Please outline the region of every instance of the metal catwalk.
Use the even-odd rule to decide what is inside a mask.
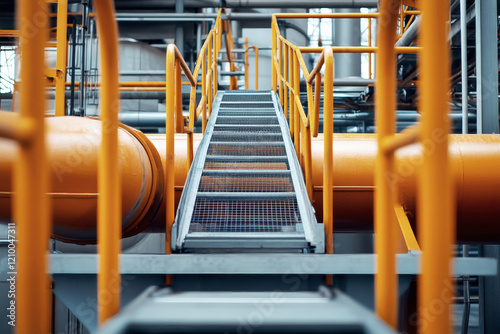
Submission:
[[[193,160],[179,205],[172,235],[175,250],[185,252],[205,251],[238,252],[267,251],[292,252],[324,252],[323,239],[323,225],[317,224],[313,209],[308,198],[300,166],[291,139],[287,122],[273,92],[240,92],[219,91],[215,99],[211,115],[203,138]]]

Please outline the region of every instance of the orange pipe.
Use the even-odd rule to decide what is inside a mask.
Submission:
[[[100,143],[100,121],[76,117],[58,117],[46,119],[47,128],[48,156],[52,178],[50,193],[53,200],[54,223],[53,236],[63,240],[84,243],[95,243],[97,175],[97,154]],[[499,243],[500,231],[497,224],[500,213],[500,198],[497,191],[500,186],[500,135],[450,135],[450,162],[457,202],[457,235],[459,242],[474,242]],[[140,131],[121,125],[119,134],[122,176],[122,215],[123,237],[140,233],[150,222],[165,221],[163,190],[162,161],[164,165],[166,147],[164,134],[143,135]],[[333,154],[334,158],[333,171],[333,210],[334,232],[373,231],[374,166],[377,149],[375,134],[334,134]],[[422,162],[419,155],[421,151],[416,144],[398,150],[394,175],[390,179],[399,187],[401,197],[408,212],[411,224],[415,227],[417,215],[416,205],[417,170]],[[11,177],[17,148],[13,142],[2,140],[0,144],[0,218],[11,217],[12,182]],[[322,191],[323,181],[323,135],[319,134],[318,138],[312,138],[312,175],[314,207],[319,221],[323,221]],[[186,148],[187,134],[175,134],[175,173],[174,177],[176,206],[186,179],[189,164]],[[193,134],[194,153],[201,139],[201,134]]]

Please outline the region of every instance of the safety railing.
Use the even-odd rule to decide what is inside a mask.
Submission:
[[[258,88],[258,76],[259,78],[258,72],[259,50],[257,46],[249,46],[248,43],[248,37],[245,37],[244,43],[245,53],[245,60],[244,58],[245,64],[245,90],[248,90],[249,82],[249,60],[248,62],[249,55],[249,51],[250,49],[254,50],[255,64],[255,89],[257,92]]]
[[[221,49],[222,37],[224,32],[227,56],[231,61],[232,40],[229,21],[221,19],[221,15],[226,9],[220,9],[214,25],[200,51],[193,73],[192,74],[175,45],[170,44],[167,49],[166,78],[166,110],[167,114],[166,121],[166,150],[167,158],[165,170],[166,218],[166,250],[167,254],[171,253],[171,229],[175,219],[174,195],[175,189],[174,175],[175,159],[174,145],[175,133],[187,133],[187,138],[188,165],[185,167],[189,169],[193,159],[193,135],[194,123],[202,114],[202,131],[204,132],[211,113],[213,100],[217,92],[218,81],[217,70],[217,62],[219,53]],[[182,111],[181,70],[183,71],[191,87],[189,109],[188,123],[186,127]],[[201,69],[201,98],[197,105],[196,94],[197,79]]]
[[[318,136],[319,106],[321,87],[321,67],[326,63],[323,84],[324,98],[323,221],[325,225],[325,237],[326,253],[333,253],[333,174],[332,140],[333,134],[333,52],[362,53],[377,53],[376,102],[376,116],[378,148],[375,177],[375,229],[377,260],[377,273],[375,281],[376,310],[379,316],[391,326],[396,327],[397,309],[396,241],[398,234],[403,237],[408,251],[419,251],[420,247],[411,228],[402,205],[398,202],[396,185],[391,183],[391,176],[395,175],[395,151],[409,144],[419,142],[423,143],[424,162],[420,176],[419,205],[419,226],[423,251],[423,263],[419,303],[422,310],[429,309],[433,299],[440,298],[439,293],[446,290],[451,282],[449,275],[453,225],[451,184],[448,175],[447,149],[448,145],[447,94],[449,87],[449,63],[446,33],[446,20],[449,4],[445,1],[436,6],[432,0],[422,0],[422,5],[425,16],[421,47],[394,47],[398,20],[400,0],[382,0],[379,13],[287,14],[274,14],[272,22],[272,89],[277,92],[286,117],[288,117],[297,155],[305,173],[306,186],[310,199],[312,195],[311,170],[311,136]],[[343,47],[327,46],[323,48],[297,47],[281,36],[276,19],[313,18],[365,18],[378,20],[377,47]],[[399,135],[395,135],[396,69],[395,55],[399,53],[418,53],[424,50],[421,57],[422,71],[422,121],[420,126],[410,129]],[[436,321],[425,325],[425,333],[449,333],[449,313],[447,308]],[[309,73],[302,56],[306,52],[322,53],[313,71]],[[306,81],[308,114],[304,112],[300,99],[300,68]],[[314,95],[312,84],[315,80]]]
[[[44,52],[48,27],[47,6],[45,0],[19,0],[17,4],[19,17],[18,24],[21,58],[20,81],[19,90],[20,94],[19,113],[0,112],[0,136],[17,141],[18,150],[13,182],[14,194],[13,208],[16,232],[16,267],[9,268],[9,275],[15,275],[16,291],[16,333],[22,334],[35,333],[48,333],[50,329],[50,283],[47,273],[47,251],[51,224],[49,199],[47,195],[49,186],[49,171],[46,154],[44,114],[45,100],[45,73]]]

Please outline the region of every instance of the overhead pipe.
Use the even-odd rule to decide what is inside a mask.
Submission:
[[[264,0],[226,0],[226,7],[229,8],[326,8],[360,8],[364,7],[371,8],[376,8],[378,4],[378,0],[338,0],[334,1],[328,0],[312,0],[308,1],[298,0],[292,0],[284,1],[274,0],[270,1]],[[153,0],[141,1],[140,6],[137,5],[137,1],[126,1],[122,0],[117,2],[116,9],[131,9],[140,7],[142,9],[146,8],[151,9],[153,8],[158,9],[175,8],[176,0]],[[220,0],[184,0],[184,8],[220,8]]]
[[[54,214],[52,236],[60,240],[79,243],[95,243],[97,195],[97,158],[100,141],[100,121],[88,118],[72,117],[47,118],[48,151],[52,181],[50,187]],[[457,242],[469,242],[499,243],[500,238],[498,219],[500,215],[500,198],[497,193],[500,186],[500,135],[450,135],[450,159],[457,200]],[[122,125],[119,131],[122,190],[122,224],[123,238],[142,232],[151,223],[164,222],[163,173],[161,164],[165,162],[165,134],[145,135],[141,132]],[[334,134],[334,153],[334,232],[373,232],[373,177],[375,158],[377,150],[375,135],[367,134]],[[421,163],[420,147],[415,145],[399,150],[393,181],[400,185],[401,193],[410,221],[414,226],[417,217],[416,208],[417,170]],[[16,152],[15,145],[7,141],[0,141],[0,219],[12,217],[11,207],[12,191],[11,179]],[[318,221],[322,221],[323,137],[320,133],[318,138],[312,138],[312,165],[313,199]],[[186,134],[177,134],[175,141],[175,195],[177,206],[189,169],[186,147]],[[194,134],[194,151],[201,140],[201,134]]]

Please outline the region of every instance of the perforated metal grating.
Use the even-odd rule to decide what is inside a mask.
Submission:
[[[217,155],[240,156],[286,156],[286,151],[284,145],[274,146],[270,143],[255,145],[241,145],[230,143],[210,143],[207,154],[210,155]]]
[[[274,161],[206,161],[204,167],[206,170],[215,169],[232,169],[239,170],[237,169],[252,170],[268,170],[272,169],[277,170],[285,170],[289,169],[288,162],[284,161],[282,162],[278,161],[272,162]]]
[[[217,125],[217,123],[214,127],[214,133],[220,131],[244,132],[263,133],[281,133],[281,129],[279,125],[246,125],[242,126],[234,125]]]
[[[272,98],[270,94],[225,94],[222,99],[222,102],[249,102],[247,101],[254,102],[262,102],[267,101],[271,102]]]
[[[267,103],[263,102],[259,103],[259,102],[254,103],[248,102],[238,103],[225,102],[221,103],[220,108],[242,108],[247,109],[250,111],[254,111],[255,109],[264,108],[274,108],[274,104],[272,103]]]
[[[279,124],[278,120],[276,116],[256,116],[258,117],[250,116],[227,117],[222,116],[218,116],[217,119],[216,124],[241,124],[239,125],[248,124],[273,124],[277,125]]]
[[[229,199],[211,199],[197,198],[194,208],[193,215],[190,226],[189,233],[196,232],[297,232],[296,224],[301,223],[301,220],[296,199],[235,200]]]
[[[200,184],[198,190],[200,192],[293,192],[293,184],[290,175],[282,175],[259,173],[261,174],[246,174],[236,175],[232,174],[224,175],[202,175]]]
[[[232,132],[228,131],[224,132],[215,132],[212,136],[212,141],[221,142],[246,142],[250,141],[257,142],[270,142],[283,141],[282,135],[279,133],[265,133],[243,132]]]
[[[259,110],[251,111],[251,112],[244,110],[246,111],[239,111],[236,109],[221,109],[218,114],[218,116],[276,116],[276,114],[274,110],[263,109]]]

